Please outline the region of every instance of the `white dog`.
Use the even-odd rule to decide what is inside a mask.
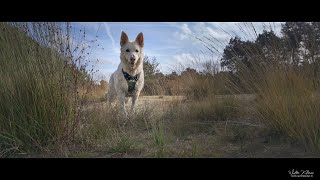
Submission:
[[[120,40],[121,49],[120,56],[121,61],[119,65],[117,70],[112,74],[110,78],[108,91],[106,94],[106,98],[110,105],[117,99],[120,104],[121,111],[127,118],[127,112],[125,108],[125,103],[128,102],[128,98],[125,97],[132,97],[132,102],[131,111],[134,112],[136,103],[142,89],[144,85],[144,74],[143,67],[144,53],[143,55],[144,41],[143,35],[140,31],[134,42],[130,42],[126,33],[122,32]]]

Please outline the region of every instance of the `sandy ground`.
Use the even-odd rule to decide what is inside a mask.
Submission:
[[[138,111],[142,109],[143,107],[150,106],[154,107],[155,106],[159,106],[163,107],[166,103],[169,103],[174,101],[178,101],[182,102],[186,101],[186,97],[182,96],[140,96],[137,103],[136,107],[136,111]],[[105,101],[101,102],[97,102],[88,104],[90,105],[85,106],[85,110],[87,110],[91,109],[95,106],[98,105],[102,105],[103,108],[107,108],[108,106],[107,102]],[[131,106],[131,99],[127,102],[126,107],[128,110]]]
[[[141,110],[142,107],[149,106],[162,106],[166,104],[175,101],[182,102],[188,102],[187,97],[183,96],[140,96],[137,103],[137,111]],[[253,94],[244,94],[242,95],[217,95],[216,97],[217,99],[221,99],[231,97],[235,97],[236,99],[240,99],[244,101],[251,101],[255,99],[257,95]],[[106,101],[102,101],[104,102],[99,102],[91,103],[87,106],[84,108],[89,109],[90,109],[94,107],[96,105],[103,105],[101,106],[106,107],[108,106]],[[131,101],[130,99],[126,105],[126,108],[130,108],[131,106]]]

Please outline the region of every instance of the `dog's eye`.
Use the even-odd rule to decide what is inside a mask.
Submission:
[[[128,49],[126,49],[126,52],[130,52],[130,50]]]
[[[140,52],[137,50],[135,50],[135,52]]]

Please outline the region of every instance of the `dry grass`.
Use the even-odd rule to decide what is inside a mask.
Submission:
[[[278,131],[282,134],[299,143],[304,145],[307,148],[314,151],[318,151],[320,148],[319,134],[320,122],[320,100],[319,96],[315,96],[311,86],[311,80],[305,78],[296,73],[286,74],[282,72],[276,72],[269,75],[260,95],[261,99],[257,103],[257,111],[260,118],[264,120],[265,123]]]
[[[42,47],[19,30],[4,23],[0,23],[1,32],[0,35],[0,46],[1,51],[0,56],[0,97],[1,101],[0,108],[0,157],[13,153],[21,153],[43,151],[48,151],[53,144],[63,144],[72,133],[72,127],[74,124],[76,110],[75,103],[75,93],[72,88],[75,86],[74,79],[71,75],[72,69],[65,65],[66,59],[61,56],[53,49]],[[34,31],[39,30],[34,26]],[[54,28],[54,25],[48,26]]]
[[[163,101],[159,100],[158,96],[150,96],[141,98],[138,103],[138,112],[129,119],[125,125],[123,125],[124,120],[119,115],[119,110],[115,107],[111,108],[104,102],[94,104],[85,110],[77,140],[74,147],[70,146],[68,151],[72,152],[68,157],[136,157],[144,158],[155,157],[316,157],[317,153],[305,152],[303,147],[293,144],[273,130],[266,126],[257,119],[255,115],[251,114],[250,106],[255,100],[247,94],[242,97],[238,95],[236,98],[217,96],[215,100],[208,101],[204,102],[184,101],[182,97],[164,97]]]
[[[5,157],[20,154],[63,153],[66,146],[72,142],[79,120],[83,99],[79,95],[77,90],[90,78],[87,72],[84,71],[87,53],[85,48],[78,44],[75,39],[72,46],[70,40],[75,34],[70,33],[70,23],[43,23],[39,22],[27,23],[0,23],[0,47],[1,51],[0,56],[0,102],[0,157]],[[81,41],[81,32],[78,39]]]

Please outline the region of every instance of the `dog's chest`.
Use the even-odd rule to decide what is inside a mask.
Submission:
[[[128,89],[126,93],[126,96],[129,97],[133,96],[133,94],[135,90],[136,82],[134,81],[127,81],[128,87]]]
[[[129,75],[129,74],[122,70],[123,74],[124,77],[126,81],[128,86],[127,86],[128,88],[126,92],[126,96],[128,97],[132,97],[135,91],[135,89],[138,79],[139,81],[140,73],[134,76]]]

